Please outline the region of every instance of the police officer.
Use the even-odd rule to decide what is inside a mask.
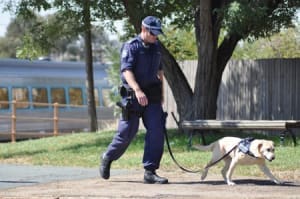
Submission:
[[[141,33],[137,36],[124,44],[121,50],[121,79],[125,88],[128,88],[126,94],[122,96],[122,102],[126,101],[126,109],[128,109],[128,117],[121,117],[119,122],[118,129],[112,141],[105,152],[101,155],[100,174],[102,178],[107,179],[110,177],[110,169],[111,163],[121,157],[137,133],[139,125],[139,118],[141,117],[146,130],[144,150],[143,161],[143,165],[145,170],[144,177],[144,183],[154,184],[152,183],[164,184],[168,183],[168,179],[158,176],[156,171],[159,167],[163,152],[164,142],[164,130],[165,120],[162,107],[163,97],[163,72],[161,64],[161,45],[158,39],[158,35],[163,34],[160,20],[153,16],[148,16],[142,20]],[[133,93],[133,98],[129,97],[131,90]]]

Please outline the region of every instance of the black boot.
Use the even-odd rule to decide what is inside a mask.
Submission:
[[[147,170],[145,170],[144,177],[144,183],[149,184],[166,184],[168,183],[168,179],[166,178],[161,177],[157,175],[155,171]]]
[[[109,179],[110,175],[110,168],[112,161],[108,159],[108,158],[104,156],[103,158],[102,156],[102,159],[99,170],[100,172],[101,177],[104,179]]]

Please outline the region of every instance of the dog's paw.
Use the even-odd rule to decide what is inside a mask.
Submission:
[[[207,172],[205,171],[204,171],[201,176],[201,180],[203,181],[206,177],[207,176]]]
[[[228,179],[227,184],[230,186],[234,186],[236,184],[232,181],[229,181]]]
[[[284,183],[285,182],[275,179],[277,180],[272,181],[278,185],[283,185]]]

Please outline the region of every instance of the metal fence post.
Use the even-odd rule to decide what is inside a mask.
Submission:
[[[16,100],[13,100],[12,102],[12,106],[11,121],[11,142],[14,143],[16,142]]]
[[[53,132],[54,136],[57,136],[58,134],[58,106],[59,108],[58,104],[59,105],[58,103],[54,103],[54,107],[53,120]]]

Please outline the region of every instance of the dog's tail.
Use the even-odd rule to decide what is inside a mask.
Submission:
[[[199,144],[191,146],[195,149],[202,151],[212,151],[214,144],[214,142],[208,145],[201,145]]]

